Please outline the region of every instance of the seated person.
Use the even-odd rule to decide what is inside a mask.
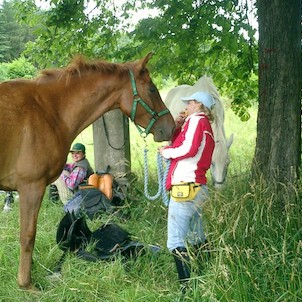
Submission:
[[[77,190],[79,185],[84,181],[87,180],[90,175],[94,173],[94,172],[85,156],[85,147],[82,143],[77,143],[73,145],[70,151],[72,157],[73,163],[66,163],[62,172],[59,178],[53,183],[57,188],[60,199],[65,205]]]

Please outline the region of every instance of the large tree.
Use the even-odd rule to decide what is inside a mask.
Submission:
[[[277,184],[277,191],[281,197],[285,195],[284,188],[288,189],[293,188],[299,176],[299,170],[301,166],[301,68],[301,0],[277,0],[273,1],[257,0],[259,24],[259,101],[256,149],[254,160],[254,169],[255,175],[264,177],[267,182]]]

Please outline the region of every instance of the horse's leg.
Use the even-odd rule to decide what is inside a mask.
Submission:
[[[20,288],[28,290],[37,290],[31,283],[31,279],[32,257],[35,240],[37,224],[38,215],[41,204],[45,191],[45,185],[40,183],[33,183],[22,187],[18,189],[20,197],[20,255],[18,275],[18,283]]]

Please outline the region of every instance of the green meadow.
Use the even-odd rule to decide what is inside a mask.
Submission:
[[[200,275],[196,270],[196,260],[192,259],[193,271],[188,290],[184,296],[180,293],[174,261],[165,246],[166,240],[166,223],[167,209],[160,200],[148,201],[143,194],[143,148],[145,143],[131,124],[131,139],[132,171],[137,177],[130,186],[124,210],[130,213],[129,219],[123,220],[105,213],[93,221],[87,221],[92,230],[109,221],[115,222],[133,234],[134,239],[147,244],[157,244],[163,248],[156,255],[148,251],[136,259],[124,263],[119,256],[115,261],[91,263],[69,255],[62,268],[62,276],[54,280],[49,279],[62,252],[58,247],[55,239],[57,226],[64,214],[61,204],[49,201],[46,193],[39,215],[37,236],[33,258],[32,279],[41,292],[33,293],[20,290],[17,285],[17,276],[19,252],[19,212],[18,199],[14,204],[11,212],[0,212],[1,225],[0,230],[1,245],[0,250],[0,302],[28,302],[53,302],[58,301],[68,302],[93,301],[110,302],[200,301],[211,302],[219,301],[234,302],[286,302],[302,301],[302,234],[301,203],[294,200],[285,200],[285,207],[281,209],[267,193],[265,186],[261,184],[255,185],[250,179],[250,167],[255,148],[257,108],[250,109],[251,119],[243,123],[225,103],[226,115],[225,126],[227,137],[234,132],[234,141],[230,150],[231,160],[226,187],[222,191],[216,191],[212,188],[209,175],[210,200],[204,204],[204,218],[206,229],[211,246],[211,257],[203,257],[203,267]],[[155,157],[158,144],[152,142],[152,137],[148,137],[147,144],[149,151],[150,191],[155,193],[157,181],[155,167]],[[88,158],[93,164],[93,144],[91,126],[76,139],[87,146]],[[296,193],[301,196],[302,188]],[[0,195],[2,201],[5,195]]]

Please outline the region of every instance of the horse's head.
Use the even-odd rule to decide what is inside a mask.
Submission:
[[[121,108],[123,112],[129,112],[129,115],[132,121],[137,125],[140,132],[146,135],[153,133],[155,142],[166,141],[171,139],[175,124],[174,120],[172,116],[162,100],[158,90],[150,78],[149,72],[146,66],[153,53],[149,53],[145,58],[134,63],[131,67],[129,74],[133,98],[133,102],[128,104],[129,108],[124,108],[121,103]],[[145,130],[141,130],[138,126],[143,127]]]
[[[210,171],[211,169],[212,182],[214,186],[218,189],[221,188],[224,183],[226,179],[228,168],[230,162],[229,149],[233,141],[233,133],[226,142],[222,140],[215,143],[215,148],[213,153],[211,166]]]

